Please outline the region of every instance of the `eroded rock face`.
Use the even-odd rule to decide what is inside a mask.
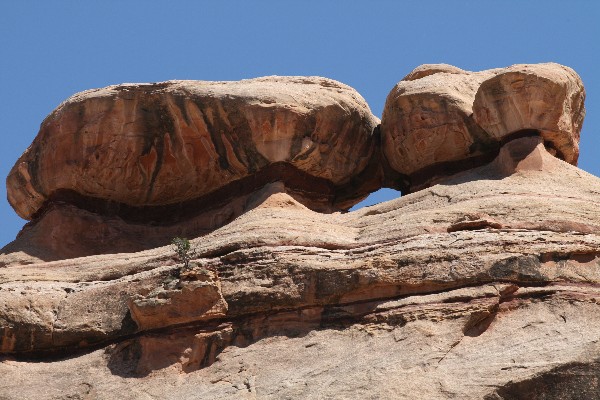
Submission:
[[[275,193],[285,193],[289,202],[283,201],[281,207],[294,207],[307,208],[301,204],[310,203],[314,204],[314,197],[307,199],[303,194],[288,188],[281,182],[275,182],[258,188],[255,192],[224,199],[211,206],[204,202],[197,210],[192,203],[189,207],[166,208],[147,213],[144,209],[120,207],[117,213],[104,208],[94,209],[89,202],[83,202],[76,205],[62,202],[54,203],[45,209],[43,214],[25,226],[14,241],[5,246],[0,253],[0,266],[15,264],[28,264],[43,261],[52,261],[101,254],[133,252],[164,246],[177,236],[196,237],[207,234],[230,222],[243,213],[250,210]]]
[[[156,288],[146,294],[140,294],[131,298],[129,305],[132,317],[139,328],[143,330],[219,318],[225,316],[227,312],[227,304],[223,298],[219,281],[214,271],[201,268],[196,264],[192,264],[191,268],[179,273],[178,277],[170,276],[163,281],[163,285]]]
[[[283,191],[267,190],[241,217],[193,242],[194,280],[184,274],[169,247],[134,253],[98,256],[0,269],[0,315],[2,352],[11,357],[0,363],[3,398],[107,397],[117,389],[126,398],[136,399],[147,393],[160,398],[234,398],[244,395],[268,398],[307,398],[323,396],[435,399],[515,398],[519,393],[546,398],[561,398],[570,394],[570,381],[585,384],[584,393],[595,393],[598,385],[586,371],[595,371],[598,357],[597,305],[600,300],[600,209],[596,200],[600,180],[548,154],[541,138],[525,137],[506,143],[493,163],[458,174],[446,182],[395,200],[346,214],[321,214],[306,208]],[[195,297],[183,287],[198,284],[211,293]],[[32,356],[44,359],[44,363],[27,361]]]
[[[459,73],[438,72],[416,79],[399,82],[387,97],[382,118],[382,149],[391,166],[397,171],[408,176],[414,175],[424,169],[443,162],[462,160],[472,155],[471,147],[487,148],[492,146],[492,142],[481,128],[476,125],[471,117],[474,97],[481,82],[489,75],[485,73],[472,74],[467,72]]]
[[[600,180],[563,161],[544,135],[535,130],[525,135],[506,135],[479,167],[463,168],[439,183],[389,202],[348,213],[321,213],[307,206],[311,199],[281,180],[259,186],[182,225],[153,226],[132,208],[129,223],[103,209],[56,202],[37,223],[20,235],[31,243],[0,256],[0,397],[10,399],[114,398],[116,392],[123,399],[289,398],[548,399],[594,398],[598,392],[600,273]],[[54,251],[50,240],[37,256],[32,250],[46,229],[68,217],[81,222],[86,219],[99,240],[104,227],[119,227],[120,232],[105,232],[106,236],[129,237],[133,243],[145,234],[158,236],[206,225],[212,214],[217,221],[202,236],[192,239],[191,268],[183,268],[170,245],[146,250],[43,262],[43,251]],[[448,75],[467,76],[471,73],[428,66],[412,82]],[[447,110],[468,107],[457,99]],[[481,74],[482,82],[501,73]],[[68,243],[77,244],[77,235],[71,235]],[[81,241],[94,241],[94,236],[82,236]],[[32,264],[22,265],[24,253]]]
[[[580,77],[569,68],[556,64],[537,64],[533,65],[517,65],[506,68],[475,72],[470,72],[444,65],[427,65],[419,67],[396,85],[387,98],[382,119],[382,149],[391,167],[400,173],[408,176],[410,190],[414,191],[431,185],[441,178],[490,161],[495,157],[501,144],[514,137],[528,135],[542,135],[548,148],[558,157],[572,164],[577,163],[579,134],[585,112],[583,105],[585,93]]]
[[[387,98],[381,130],[361,96],[347,86],[324,78],[272,77],[236,82],[176,81],[142,85],[121,85],[79,93],[58,107],[44,122],[37,138],[13,168],[7,180],[8,198],[21,216],[33,219],[14,242],[5,247],[0,265],[56,260],[104,253],[139,251],[164,245],[174,236],[198,237],[225,225],[251,208],[255,197],[273,185],[316,212],[332,212],[345,209],[384,185],[409,193],[438,183],[457,173],[491,162],[505,142],[522,136],[542,137],[551,154],[575,164],[583,112],[584,91],[578,76],[568,68],[556,64],[522,65],[474,73],[444,64],[419,66],[394,88]]]
[[[558,64],[540,64],[538,65],[516,65],[502,70],[482,83],[478,90],[473,103],[473,117],[476,123],[496,139],[500,140],[504,137],[520,130],[531,129],[539,131],[550,150],[560,158],[576,166],[579,153],[579,136],[585,113],[584,104],[585,92],[581,79],[572,69]]]
[[[68,99],[46,118],[34,142],[15,164],[7,179],[8,200],[20,216],[32,220],[12,243],[1,250],[6,256],[0,263],[50,261],[97,254],[139,251],[165,245],[175,236],[198,237],[219,228],[252,207],[256,197],[273,185],[307,207],[322,212],[332,212],[347,209],[380,186],[381,174],[377,166],[378,152],[373,134],[379,122],[360,95],[350,87],[329,79],[314,77],[267,77],[236,82],[175,81],[152,84],[125,84],[79,93]]]
[[[313,77],[268,77],[234,82],[173,81],[151,84],[125,84],[78,93],[65,101],[45,119],[34,142],[15,164],[7,180],[8,200],[20,216],[29,220],[50,199],[64,199],[67,193],[133,206],[155,206],[175,204],[197,199],[230,183],[253,175],[274,163],[285,163],[298,172],[288,185],[310,193],[313,179],[333,186],[346,184],[367,166],[373,151],[372,133],[378,122],[360,95],[350,87],[329,79]],[[348,208],[360,197],[338,206]]]

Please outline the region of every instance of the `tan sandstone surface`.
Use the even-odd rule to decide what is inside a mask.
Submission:
[[[373,150],[372,133],[379,120],[373,116],[364,100],[354,89],[330,79],[314,77],[265,77],[234,82],[172,81],[149,84],[125,84],[90,90],[75,94],[64,102],[45,119],[34,142],[16,163],[7,180],[8,200],[22,218],[30,219],[48,199],[63,191],[133,206],[169,205],[196,199],[220,188],[226,184],[255,174],[273,163],[288,163],[306,175],[328,181],[335,185],[345,184],[367,166]]]
[[[529,65],[525,64],[478,72],[469,72],[445,64],[424,65],[417,68],[396,85],[388,95],[382,118],[382,131],[383,151],[392,166],[397,172],[409,176],[411,189],[416,190],[435,183],[435,179],[479,163],[483,160],[490,161],[501,144],[530,130],[538,131],[552,152],[569,163],[576,164],[579,153],[579,134],[585,113],[583,105],[585,93],[581,79],[572,69],[555,63]]]
[[[0,256],[0,398],[5,399],[483,399],[586,399],[599,398],[600,316],[600,180],[559,158],[568,152],[557,153],[541,125],[498,144],[490,159],[435,179],[437,183],[394,200],[351,212],[320,212],[310,207],[315,199],[300,196],[285,182],[276,180],[222,204],[239,210],[219,227],[207,228],[203,236],[193,237],[191,268],[185,270],[170,246],[48,261],[31,244]],[[84,209],[65,200],[54,205],[53,223],[62,224],[68,208],[98,225],[131,229],[131,224],[95,208]],[[184,221],[164,226],[143,225],[144,232],[168,228],[173,236]],[[374,156],[370,162],[389,163],[369,170],[388,173],[393,161]],[[414,82],[432,77],[423,66]],[[573,149],[578,139],[580,126],[572,125]],[[438,65],[437,69],[459,76],[462,72]],[[568,115],[560,121],[577,121],[578,115]],[[379,185],[388,179],[374,176]],[[79,251],[94,243],[82,242]],[[502,98],[494,102],[503,111]]]
[[[373,133],[379,122],[361,96],[353,88],[333,80],[317,77],[265,77],[234,82],[176,81],[148,84],[125,84],[90,90],[73,95],[53,111],[43,122],[35,140],[15,164],[7,179],[8,200],[21,217],[32,220],[5,253],[27,253],[19,259],[25,264],[40,259],[47,261],[95,254],[138,251],[165,245],[175,236],[197,237],[219,227],[235,218],[253,201],[253,194],[266,184],[280,182],[292,196],[314,210],[328,212],[349,208],[380,187],[381,174],[377,166],[370,167],[378,158]]]

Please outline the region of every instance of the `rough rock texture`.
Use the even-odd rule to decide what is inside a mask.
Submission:
[[[0,265],[27,264],[101,254],[120,252],[133,252],[162,246],[170,242],[173,237],[195,237],[206,234],[229,222],[262,202],[272,192],[286,192],[293,198],[294,204],[310,202],[305,197],[290,189],[281,180],[258,188],[256,192],[243,195],[197,210],[193,207],[168,208],[162,212],[148,214],[142,209],[129,209],[121,210],[117,213],[108,212],[103,208],[94,208],[92,204],[83,202],[76,205],[63,202],[51,203],[36,220],[27,224],[14,241],[3,248],[0,253]]]
[[[169,247],[135,253],[98,256],[0,269],[0,315],[4,360],[0,365],[0,394],[5,398],[113,398],[116,392],[123,398],[371,398],[460,399],[572,398],[572,385],[593,398],[599,391],[595,374],[600,356],[597,303],[600,299],[600,180],[548,154],[541,138],[527,137],[506,143],[493,163],[464,172],[439,185],[382,204],[346,214],[319,214],[294,201],[287,193],[266,188],[262,202],[227,225],[194,241],[194,265],[206,271],[215,271],[227,306],[201,315],[188,308],[188,322],[169,325],[173,303],[165,305],[161,327],[136,325],[131,303],[158,291],[175,300],[181,291],[164,290],[185,281]],[[159,304],[152,311],[155,322],[160,312]]]
[[[347,209],[381,186],[381,174],[377,165],[379,155],[373,135],[379,120],[372,115],[367,104],[354,89],[330,79],[314,77],[267,77],[235,82],[175,81],[150,84],[126,84],[82,92],[70,97],[45,119],[34,142],[19,159],[7,178],[8,200],[20,216],[32,220],[13,243],[2,249],[2,254],[13,254],[12,262],[26,263],[56,260],[105,253],[139,251],[165,245],[175,236],[197,237],[222,226],[253,206],[256,191],[270,183],[281,185],[296,200],[314,210],[328,212]]]
[[[583,104],[585,93],[581,79],[572,69],[555,63],[530,65],[516,65],[506,68],[475,72],[464,71],[448,65],[425,65],[417,68],[395,86],[387,97],[381,125],[383,151],[391,167],[401,174],[408,176],[410,190],[414,191],[432,185],[438,180],[459,171],[491,161],[503,143],[515,137],[529,135],[541,135],[552,153],[572,164],[577,163],[579,134],[585,112]]]
[[[410,81],[420,79],[424,77],[438,73],[461,74],[467,73],[466,71],[454,66],[447,64],[425,64],[416,68],[401,80],[404,81]]]
[[[0,255],[0,397],[4,399],[152,399],[301,399],[584,399],[599,398],[600,322],[600,180],[549,153],[545,136],[531,134],[504,141],[491,161],[475,168],[466,168],[430,187],[382,204],[347,213],[322,213],[309,208],[282,182],[268,183],[233,202],[241,214],[193,240],[191,269],[183,268],[170,245],[141,251],[47,261],[19,252]],[[26,255],[35,263],[20,266]]]
[[[547,146],[558,156],[568,162],[576,165],[579,153],[579,135],[585,113],[584,106],[585,92],[579,76],[570,68],[555,64],[541,64],[539,65],[518,65],[504,69],[493,77],[483,82],[477,92],[473,105],[473,117],[476,123],[495,138],[499,140],[511,133],[526,129],[539,130]]]
[[[378,122],[361,96],[350,87],[329,79],[314,77],[266,77],[236,82],[176,81],[148,84],[126,84],[81,92],[69,98],[45,119],[35,140],[14,166],[7,179],[8,200],[20,216],[29,220],[50,199],[61,199],[70,193],[133,206],[148,206],[174,204],[197,199],[230,183],[252,175],[273,163],[286,163],[299,172],[289,179],[292,186],[310,192],[311,186],[302,181],[312,177],[336,185],[346,184],[367,166],[373,150],[372,133]],[[320,204],[324,208],[333,204]]]
[[[148,293],[138,294],[130,299],[129,308],[132,318],[140,330],[160,328],[168,326],[217,318],[226,316],[227,310],[227,304],[222,295],[220,283],[214,271],[205,270],[195,265],[191,269],[180,273]]]

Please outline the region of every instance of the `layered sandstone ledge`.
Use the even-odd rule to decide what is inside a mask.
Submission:
[[[198,118],[178,114],[177,110],[193,110],[187,100],[175,108],[170,100],[179,82],[136,87],[133,97],[143,103],[147,97],[167,106],[148,117],[142,108],[119,109],[124,86],[85,92],[66,101],[43,123],[40,135],[11,172],[8,189],[22,211],[31,210],[32,221],[0,256],[0,397],[5,398],[153,398],[267,398],[562,399],[598,397],[600,273],[600,180],[576,167],[584,94],[580,79],[570,68],[544,63],[473,73],[444,65],[417,67],[388,96],[381,126],[354,90],[321,78],[265,78],[237,83],[201,83],[200,87],[269,87],[263,92],[240,91],[246,100],[216,90],[195,105]],[[166,114],[180,122],[178,137],[163,133],[162,161],[151,186],[143,168],[159,165],[156,140],[145,154],[142,136],[121,135],[128,125],[142,135],[144,118],[156,121]],[[200,120],[220,120],[219,129],[202,131],[212,153],[209,171],[190,167],[178,140],[203,141],[185,131]],[[104,162],[122,163],[137,180],[125,181],[95,165],[73,120],[98,130],[90,134],[109,154]],[[382,185],[403,188],[403,197],[353,212],[337,212]],[[192,238],[191,267],[186,269],[166,242],[180,234]],[[308,154],[294,152],[307,135],[295,129],[308,124],[325,139]],[[245,166],[234,175],[219,162],[217,135],[232,146],[223,154]],[[185,159],[194,177],[160,181],[162,174]],[[235,124],[241,109],[247,120],[278,121],[246,131]],[[250,164],[251,154],[261,154],[260,163]],[[50,156],[50,149],[62,149],[63,155]],[[80,117],[69,107],[84,109]],[[247,105],[260,102],[259,112]],[[308,109],[297,113],[301,101]],[[153,153],[153,164],[143,163]],[[319,123],[300,122],[314,117]]]

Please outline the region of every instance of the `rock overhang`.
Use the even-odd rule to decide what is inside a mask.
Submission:
[[[19,215],[27,219],[31,218],[56,191],[72,191],[87,197],[107,200],[132,206],[160,206],[194,200],[236,181],[255,174],[273,164],[285,163],[306,176],[328,181],[333,186],[346,184],[369,164],[374,148],[371,134],[380,121],[371,113],[364,99],[350,87],[330,79],[315,77],[266,77],[234,82],[174,81],[151,84],[122,84],[78,93],[65,101],[45,119],[35,140],[11,170],[7,182],[9,201]]]
[[[492,160],[504,143],[525,134],[539,135],[544,138],[547,148],[556,156],[572,164],[577,164],[579,136],[585,112],[584,106],[585,92],[581,79],[572,69],[558,64],[548,63],[544,64],[521,64],[508,67],[477,72],[466,71],[447,65],[425,65],[418,67],[394,87],[387,97],[382,118],[382,150],[391,167],[397,172],[407,177],[409,191],[419,190],[445,178],[461,169],[467,169]]]

